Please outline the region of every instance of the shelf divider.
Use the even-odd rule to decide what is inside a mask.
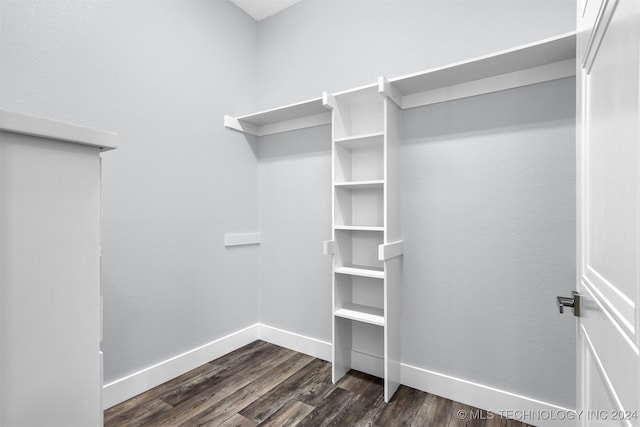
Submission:
[[[355,225],[337,225],[333,228],[337,230],[358,231],[366,231],[383,232],[385,227],[381,226],[375,226]]]
[[[342,266],[334,268],[335,273],[350,275],[355,276],[367,277],[380,279],[384,279],[384,271],[382,268],[359,266]]]
[[[384,326],[384,313],[383,309],[356,304],[349,303],[344,305],[344,307],[340,308],[335,311],[335,316],[353,320],[380,326]]]

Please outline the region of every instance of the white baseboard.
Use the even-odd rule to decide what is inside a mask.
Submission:
[[[120,379],[105,385],[103,389],[103,408],[108,408],[146,391],[212,360],[237,349],[258,339],[324,360],[330,361],[332,352],[331,343],[266,325],[258,323]],[[401,383],[407,386],[512,418],[520,419],[525,422],[542,427],[573,426],[575,422],[564,422],[562,418],[575,417],[575,411],[535,399],[403,363],[401,367]],[[359,354],[359,358],[372,363],[364,363],[362,367],[372,365],[372,370],[379,362],[376,357]]]
[[[256,324],[243,329],[181,354],[161,362],[103,386],[102,404],[104,409],[109,408],[187,372],[210,361],[252,342],[258,339],[258,325]]]
[[[545,427],[575,426],[576,412],[572,409],[565,408],[549,403],[495,388],[409,365],[402,363],[401,368],[401,384],[449,399],[509,417],[514,419],[518,419],[528,424]]]
[[[332,347],[331,343],[312,338],[277,328],[262,324],[257,324],[258,330],[258,339],[296,351],[327,361],[331,361],[332,355]]]

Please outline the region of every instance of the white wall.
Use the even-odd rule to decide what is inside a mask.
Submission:
[[[405,240],[403,304],[403,362],[416,366],[565,407],[575,407],[575,338],[573,317],[556,314],[555,295],[568,294],[574,285],[575,223],[574,78],[403,112],[405,133],[402,148],[402,174],[403,232]],[[266,108],[319,96],[323,90],[334,91],[374,82],[379,74],[392,77],[515,46],[574,29],[575,1],[335,1],[307,0],[259,23],[259,78],[260,106]],[[260,266],[261,289],[260,322],[330,341],[331,316],[315,317],[318,309],[330,306],[330,269],[319,255],[321,241],[330,238],[329,129],[325,126],[315,130],[272,136],[259,141],[261,230],[266,237],[287,231],[287,238],[273,242],[277,257],[265,245]],[[316,238],[316,242],[305,242],[303,252],[295,243],[295,235]],[[309,206],[305,194],[313,194],[314,206]],[[304,308],[307,316],[292,315]]]
[[[402,153],[402,219],[405,242],[403,302],[403,362],[569,408],[575,407],[575,322],[571,313],[560,316],[555,304],[555,296],[569,294],[575,280],[575,80],[570,78],[513,90],[405,111]]]
[[[331,258],[322,254],[322,241],[331,239],[331,126],[320,126],[299,131],[261,137],[258,144],[259,162],[259,191],[260,225],[263,241],[260,255],[259,320],[264,324],[330,342],[331,306]]]
[[[255,146],[239,134],[223,129],[222,114],[253,110],[256,90],[256,22],[227,1],[59,1],[3,0],[0,4],[1,23],[0,100],[2,108],[119,132],[121,148],[103,155],[103,264],[105,383],[112,381],[257,322],[257,247],[223,248],[223,233],[257,230],[257,174]]]

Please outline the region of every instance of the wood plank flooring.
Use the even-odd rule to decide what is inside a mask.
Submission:
[[[478,427],[524,427],[522,423],[502,418],[462,404],[401,385],[390,403],[384,404],[382,379],[352,370],[335,385],[331,383],[331,367],[330,363],[262,341],[256,341],[103,412],[106,427],[148,426],[222,426],[227,427],[280,426],[337,426]],[[456,415],[463,410],[468,417],[461,419]]]

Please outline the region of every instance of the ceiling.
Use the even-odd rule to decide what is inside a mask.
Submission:
[[[230,0],[235,4],[256,20],[259,21],[279,12],[303,0]]]

